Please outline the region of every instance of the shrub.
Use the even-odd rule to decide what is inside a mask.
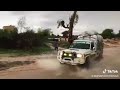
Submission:
[[[22,33],[18,33],[15,31],[13,31],[9,32],[4,30],[0,30],[0,48],[11,49],[11,48],[14,49],[22,49],[29,50],[33,48],[34,47],[44,46],[45,44],[46,42],[47,44],[48,38],[50,35],[50,31],[48,29],[44,29],[46,30],[43,30],[40,32],[35,33],[33,30],[27,30],[27,31]]]
[[[65,41],[61,41],[58,43],[59,47],[65,48],[69,48],[69,42]]]

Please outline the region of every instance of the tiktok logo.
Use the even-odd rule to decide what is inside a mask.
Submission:
[[[106,73],[118,73],[118,70],[108,70],[107,69],[103,70],[104,75]]]
[[[104,72],[102,73],[106,73],[106,69],[102,71]]]

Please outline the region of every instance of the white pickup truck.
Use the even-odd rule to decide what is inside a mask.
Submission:
[[[58,61],[61,63],[67,63],[73,65],[84,64],[86,63],[93,58],[101,57],[103,53],[103,39],[101,35],[82,35],[84,36],[80,36],[77,40],[74,40],[73,44],[67,49],[63,50],[59,50],[57,56]]]

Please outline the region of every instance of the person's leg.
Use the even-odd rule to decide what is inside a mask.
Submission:
[[[55,50],[57,50],[57,47],[55,47]]]
[[[58,47],[56,49],[58,52]]]

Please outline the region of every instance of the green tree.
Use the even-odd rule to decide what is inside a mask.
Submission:
[[[73,39],[73,30],[74,26],[78,21],[78,16],[77,11],[76,12],[75,10],[69,19],[69,24],[65,25],[65,21],[63,20],[61,20],[57,22],[58,24],[58,29],[59,27],[60,26],[61,26],[68,29],[69,35],[68,40],[70,44],[72,43]]]
[[[39,46],[40,45],[41,47],[41,45],[45,45],[49,40],[48,38],[54,37],[52,36],[51,35],[51,29],[47,28],[49,29],[39,29],[37,33],[36,43],[37,41]]]
[[[119,32],[116,34],[116,38],[120,38],[120,29]]]
[[[106,29],[102,32],[101,36],[102,35],[104,39],[109,38],[109,39],[114,38],[115,34],[114,35],[113,29]]]
[[[22,17],[18,20],[17,25],[18,23],[18,27],[20,30],[20,34],[22,31],[22,29],[25,29],[26,23],[26,17]]]
[[[16,38],[18,34],[17,32],[17,28],[15,28],[15,30],[9,32],[6,30],[2,30],[1,28],[0,33],[0,40],[1,44],[0,42],[0,48],[15,48],[16,43],[16,39],[18,38]]]
[[[33,30],[27,30],[27,31],[23,33],[19,33],[17,43],[17,47],[23,49],[27,49],[25,50],[29,49],[32,49],[34,47],[34,43],[33,43],[35,38],[35,34]]]

